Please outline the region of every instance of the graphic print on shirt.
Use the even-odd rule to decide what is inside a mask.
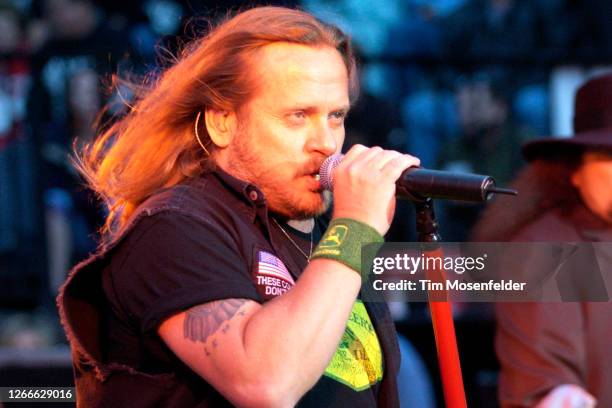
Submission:
[[[260,295],[266,300],[282,295],[295,285],[295,281],[282,261],[272,253],[264,250],[256,250],[254,277],[254,282]]]
[[[323,374],[357,391],[361,391],[382,380],[383,372],[382,354],[380,345],[375,331],[363,302],[358,299],[355,303],[352,310],[343,336],[334,356]]]

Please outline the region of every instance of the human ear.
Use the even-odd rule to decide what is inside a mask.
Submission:
[[[214,145],[219,148],[226,148],[231,142],[234,136],[236,128],[236,114],[233,112],[223,110],[211,109],[206,109],[204,114],[205,118],[205,123],[209,137]]]

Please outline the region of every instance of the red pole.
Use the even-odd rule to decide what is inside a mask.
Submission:
[[[447,408],[466,408],[467,405],[462,376],[452,312],[452,305],[447,299],[447,294],[445,290],[429,290],[429,306],[431,314],[434,333],[444,395]],[[444,270],[428,271],[427,275],[431,282],[439,282],[444,285]],[[425,257],[439,257],[443,258],[443,251],[439,248],[434,250],[424,252]]]

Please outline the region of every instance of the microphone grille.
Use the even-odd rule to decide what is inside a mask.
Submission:
[[[336,155],[329,156],[321,165],[319,174],[321,186],[325,189],[331,191],[333,190],[333,174],[334,170],[340,163],[342,159],[343,155],[339,154],[334,154]]]

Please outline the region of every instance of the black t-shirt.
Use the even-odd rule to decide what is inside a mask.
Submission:
[[[237,226],[235,220],[228,222],[222,211],[209,221],[186,213],[171,211],[162,211],[154,215],[142,218],[116,249],[102,276],[103,289],[108,302],[106,324],[105,360],[125,364],[147,373],[177,372],[196,387],[207,390],[202,394],[205,401],[220,400],[220,396],[182,362],[163,342],[156,333],[158,325],[170,316],[202,303],[229,298],[246,298],[262,303],[289,290],[307,264],[307,259],[296,246],[306,253],[310,251],[311,235],[302,233],[279,221],[280,227],[268,217],[268,231],[280,251],[275,251],[257,221]],[[299,406],[327,407],[352,405],[361,407],[376,406],[383,372],[382,352],[378,337],[389,334],[376,332],[363,303],[357,300],[338,350],[326,372],[312,389],[300,401]],[[287,276],[266,276],[262,279],[262,264],[269,261],[270,257],[286,266]],[[312,237],[315,245],[326,227],[324,222],[317,220]],[[245,249],[244,238],[259,230],[251,250]],[[284,233],[291,235],[292,243]]]
[[[328,369],[326,373],[321,378],[315,387],[317,391],[308,393],[298,402],[298,407],[342,406],[342,402],[355,398],[355,392],[351,385],[339,388],[337,384],[340,379],[334,379]],[[302,252],[310,254],[310,245],[311,235],[298,230],[285,223],[279,223],[280,227],[290,236],[293,241],[291,245],[288,246],[295,261],[302,265],[302,271],[307,265],[307,260]],[[376,406],[380,382],[376,382],[373,384],[369,384],[367,388],[358,392],[359,398],[359,402],[357,406]],[[320,219],[316,220],[312,236],[315,246],[320,239],[323,233],[327,228],[327,224]],[[345,344],[347,348],[351,348],[348,337],[351,335],[350,332],[345,334],[341,342]],[[353,312],[351,316],[352,320],[358,320],[360,317]],[[295,248],[295,243],[303,250],[300,251]]]

